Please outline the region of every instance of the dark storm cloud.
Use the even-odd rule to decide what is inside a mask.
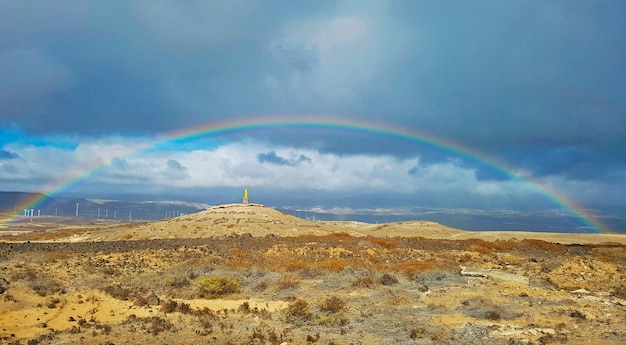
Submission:
[[[168,168],[175,170],[181,171],[185,171],[187,170],[179,161],[172,159],[168,159],[167,164]]]
[[[0,88],[3,92],[0,124],[16,123],[28,132],[148,133],[192,126],[201,123],[219,121],[222,117],[263,111],[266,95],[260,86],[270,65],[271,43],[286,18],[317,13],[317,7],[324,8],[325,2],[297,6],[269,1],[262,4],[254,1],[181,3],[177,2],[135,3],[91,2],[77,6],[70,2],[57,2],[54,7],[26,1],[0,3],[0,19],[5,29],[0,36]],[[301,70],[305,63],[302,58],[292,57],[282,63]],[[295,50],[288,47],[280,47],[284,57]]]
[[[626,46],[622,43],[626,26],[623,16],[626,6],[623,2],[553,1],[497,2],[490,1],[416,2],[318,2],[239,1],[231,2],[39,2],[0,2],[0,126],[16,126],[29,133],[135,133],[148,134],[237,118],[284,114],[307,117],[314,113],[389,123],[433,134],[496,157],[511,166],[529,169],[537,176],[557,175],[575,179],[600,179],[606,176],[623,176],[626,98],[622,95],[626,87]],[[422,157],[423,162],[448,160],[455,152],[443,152],[406,143],[328,133],[295,133],[266,136],[267,141],[343,154],[364,153]],[[477,179],[501,180],[507,177],[495,170],[475,163]],[[280,164],[280,157],[268,155],[265,161]]]
[[[277,165],[296,166],[306,162],[311,162],[311,158],[304,155],[300,155],[297,159],[288,159],[277,155],[275,151],[269,151],[271,152],[261,153],[257,154],[257,159],[259,163],[268,163]]]
[[[0,160],[7,160],[14,159],[20,157],[16,153],[0,149]]]

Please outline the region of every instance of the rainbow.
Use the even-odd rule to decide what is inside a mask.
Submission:
[[[52,196],[70,188],[78,182],[111,165],[118,159],[131,156],[145,151],[164,143],[185,140],[191,140],[203,137],[242,133],[253,131],[279,129],[310,129],[347,131],[395,138],[427,145],[457,155],[468,158],[488,166],[506,175],[512,179],[528,182],[555,204],[582,220],[587,225],[596,231],[609,233],[613,231],[603,224],[598,218],[573,201],[560,191],[548,185],[541,183],[529,175],[522,172],[480,152],[426,132],[412,130],[381,123],[353,119],[316,116],[307,117],[301,116],[295,116],[283,117],[266,117],[242,119],[211,123],[196,127],[162,133],[158,135],[147,143],[139,144],[122,152],[115,153],[102,162],[95,163],[91,166],[83,167],[62,179],[49,184],[43,194]],[[35,208],[42,201],[43,197],[37,197],[25,201],[15,209],[22,209]],[[12,220],[17,219],[17,214]]]

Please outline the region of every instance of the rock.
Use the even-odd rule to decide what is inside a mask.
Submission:
[[[10,284],[5,278],[0,278],[0,295],[1,295],[5,292],[6,292]]]
[[[156,294],[152,293],[146,298],[148,305],[154,306],[155,305],[160,305],[160,299]]]
[[[583,288],[579,289],[571,291],[570,292],[575,294],[584,295],[590,294],[591,293],[587,290]]]

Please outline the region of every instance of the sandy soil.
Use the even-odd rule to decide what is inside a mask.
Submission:
[[[21,224],[3,230],[16,232],[0,241],[0,344],[198,344],[550,344],[626,344],[626,241],[623,235],[586,235],[504,232],[466,232],[423,221],[375,225],[355,222],[309,222],[260,205],[233,204],[215,207],[199,213],[152,223],[52,224]]]

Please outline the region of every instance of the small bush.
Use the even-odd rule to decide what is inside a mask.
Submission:
[[[192,311],[189,304],[181,302],[179,303],[175,301],[171,300],[169,300],[161,304],[161,311],[165,313],[169,313],[178,312],[188,314],[192,312]]]
[[[46,295],[59,292],[63,289],[63,285],[53,276],[47,273],[40,272],[32,268],[27,268],[16,273],[10,278],[13,280],[21,280],[25,281],[27,286],[37,293],[39,295],[43,297],[48,296]]]
[[[298,276],[294,274],[285,274],[278,278],[274,283],[278,289],[298,288],[299,284],[300,284],[300,280]]]
[[[300,261],[292,261],[284,264],[283,268],[287,271],[292,272],[304,269],[310,266],[310,262]]]
[[[396,284],[398,283],[398,279],[394,276],[389,274],[383,274],[383,275],[380,279],[380,283],[383,285],[387,286]]]
[[[371,276],[367,275],[365,276],[360,276],[353,280],[352,285],[354,287],[367,288],[371,288],[373,287],[375,282],[373,278]]]
[[[120,300],[129,300],[132,296],[131,290],[127,288],[124,288],[120,285],[113,285],[103,288],[102,290],[108,294],[112,297],[113,297]]]
[[[343,300],[336,296],[332,296],[324,300],[320,306],[320,310],[325,312],[332,313],[336,313],[338,312],[346,306],[346,304]]]
[[[168,276],[163,279],[163,282],[165,286],[173,288],[179,288],[184,287],[190,285],[190,281],[185,276],[179,275],[171,275],[173,276]]]
[[[413,328],[412,328],[409,333],[409,337],[414,340],[418,339],[423,338],[427,335],[427,329],[423,327],[418,326]]]
[[[291,304],[289,304],[285,311],[285,318],[286,322],[291,323],[303,323],[309,321],[312,317],[312,313],[309,311],[308,304],[305,300],[298,299]]]
[[[268,288],[268,283],[266,281],[262,281],[260,282],[254,286],[254,290],[257,291],[263,291]]]
[[[150,323],[149,332],[153,334],[153,335],[157,335],[161,332],[166,331],[175,331],[175,327],[174,326],[170,321],[154,316],[149,319]]]
[[[622,285],[615,288],[613,294],[618,297],[622,298],[626,298],[626,284],[622,284]]]
[[[39,295],[43,297],[47,296],[49,294],[56,293],[62,290],[63,286],[56,279],[49,277],[43,277],[37,280],[29,282],[29,287],[35,291]]]
[[[241,288],[239,282],[235,279],[229,277],[219,276],[209,276],[205,277],[200,277],[194,281],[194,285],[198,288],[201,295],[203,296],[207,295],[212,296],[219,296],[241,292]]]

